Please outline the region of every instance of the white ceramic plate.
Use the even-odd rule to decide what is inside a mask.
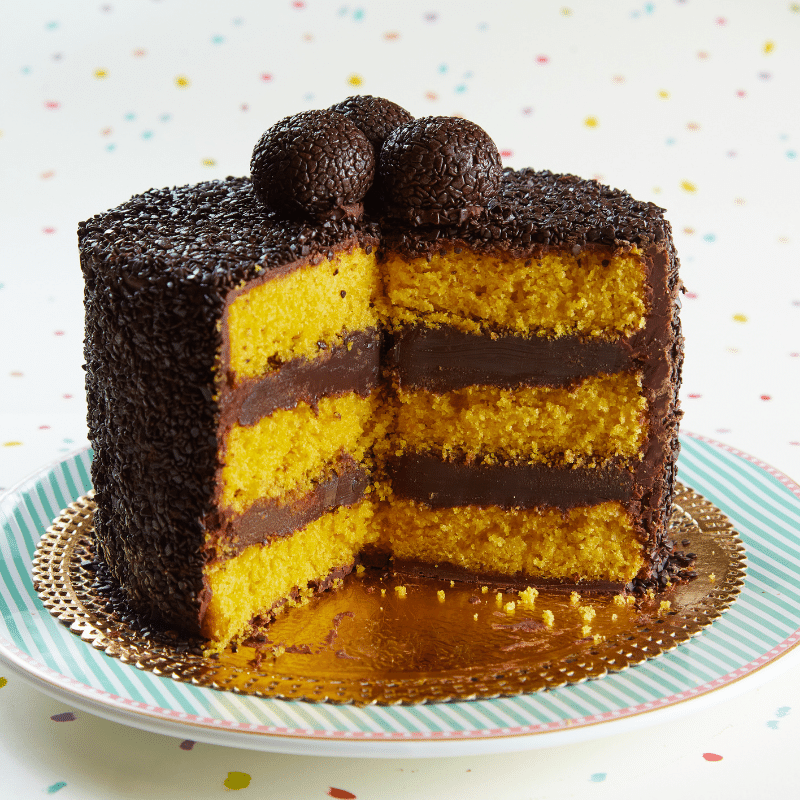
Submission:
[[[601,679],[541,693],[489,700],[406,707],[356,707],[269,700],[191,686],[135,669],[93,649],[48,615],[37,598],[30,576],[30,560],[40,534],[69,502],[90,490],[89,454],[84,450],[42,470],[0,498],[0,658],[8,669],[46,693],[78,708],[121,723],[180,738],[252,749],[307,755],[397,757],[460,755],[540,748],[594,738],[665,721],[755,687],[800,660],[800,546],[800,486],[758,460],[702,437],[684,435],[680,465],[680,479],[730,516],[747,549],[748,573],[744,590],[731,609],[700,636],[655,659]]]

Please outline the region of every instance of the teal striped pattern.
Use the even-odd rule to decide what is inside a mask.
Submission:
[[[679,478],[728,514],[747,547],[748,573],[744,591],[732,608],[700,636],[651,661],[599,680],[530,695],[491,700],[408,707],[354,707],[269,700],[200,688],[143,672],[94,650],[54,619],[41,606],[30,579],[31,558],[40,534],[63,508],[90,489],[89,452],[75,454],[8,493],[0,502],[0,656],[53,686],[117,710],[126,709],[137,714],[212,728],[316,739],[405,740],[486,738],[573,728],[638,714],[705,694],[745,676],[780,656],[800,640],[800,486],[762,463],[701,437],[684,436]]]

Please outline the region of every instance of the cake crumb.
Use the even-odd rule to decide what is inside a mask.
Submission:
[[[627,598],[623,594],[619,594],[614,596],[613,601],[614,605],[619,606],[625,606]]]
[[[405,598],[407,595],[407,589],[405,585],[399,585],[394,587],[395,593],[401,598]]]
[[[617,621],[618,619],[618,615],[616,614],[612,614],[611,619],[613,621]]]
[[[596,616],[596,609],[591,606],[580,606],[578,609],[579,614],[584,624],[589,624]]]
[[[510,601],[504,605],[504,610],[507,615],[513,615],[515,612],[516,604],[514,601]]]
[[[437,595],[439,602],[444,602],[445,600],[445,594],[444,590],[439,590],[437,591]]]
[[[554,615],[552,611],[548,610],[544,610],[542,613],[542,621],[548,628],[552,628],[554,624]]]
[[[578,606],[581,600],[581,597],[579,593],[573,590],[570,595],[570,606]]]
[[[715,573],[709,573],[708,577],[711,583],[715,582],[715,577],[716,579]]]
[[[632,595],[628,595],[626,598],[627,605],[632,606],[635,604],[635,597]]]
[[[591,635],[591,626],[589,625],[583,625],[581,629],[581,636],[585,638]]]
[[[488,586],[482,586],[481,589],[481,593],[484,594],[488,593]]]
[[[285,653],[285,647],[281,645],[272,648],[272,654],[275,659],[281,656]]]
[[[359,564],[358,566],[357,564],[356,571],[359,576],[365,572],[365,568],[363,565]]]
[[[647,590],[645,594],[647,598],[651,600],[655,598],[655,593],[653,588],[651,588]]]
[[[450,580],[450,586],[451,588],[455,586],[455,584],[454,580]]]
[[[340,589],[343,585],[343,580],[340,578],[335,578],[333,582],[333,588],[336,589]]]
[[[594,634],[593,636],[593,640],[595,644],[599,644],[604,641],[606,637],[600,634]]]
[[[538,595],[538,590],[532,587],[528,587],[519,593],[519,598],[522,603],[527,606],[531,607],[533,606]]]
[[[387,589],[383,588],[381,590],[381,596],[384,597],[386,596],[386,590]]]
[[[659,613],[665,613],[671,609],[671,602],[666,600],[662,600],[659,607]]]
[[[501,606],[503,603],[503,596],[501,592],[497,592],[495,596],[497,606]]]

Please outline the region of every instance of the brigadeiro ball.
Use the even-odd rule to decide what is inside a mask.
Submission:
[[[369,95],[359,95],[349,97],[333,106],[328,110],[342,114],[352,121],[367,137],[373,145],[377,154],[390,133],[400,125],[411,121],[415,118],[405,109],[393,102],[386,99]]]
[[[501,158],[493,141],[480,126],[467,120],[449,117],[426,117],[401,125],[390,134],[380,152],[377,181],[380,186],[386,213],[416,225],[460,223],[481,213],[490,199],[498,193],[502,172]]]
[[[362,199],[372,184],[375,173],[375,151],[367,136],[352,122],[342,115],[327,110],[304,112],[285,118],[264,133],[254,149],[251,161],[251,178],[256,195],[265,206],[283,216],[317,219],[350,217],[357,218],[363,213]]]

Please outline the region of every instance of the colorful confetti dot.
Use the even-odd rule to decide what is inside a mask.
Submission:
[[[20,446],[23,444],[21,441],[11,440],[13,441],[8,441],[3,443],[4,448],[5,447],[11,447]]]
[[[146,53],[147,51],[143,48],[137,48],[132,51],[133,56],[136,57],[142,57],[147,54]]]
[[[690,193],[694,193],[697,192],[697,186],[693,183],[687,180],[683,180],[680,185],[683,190]]]
[[[60,103],[58,101],[50,100],[44,103],[45,107],[50,110],[55,110],[60,107]]]
[[[108,73],[106,69],[100,68],[95,70],[93,74],[95,78],[99,79],[103,79],[107,77]]]
[[[355,74],[351,74],[347,79],[348,83],[353,86],[361,86],[363,83],[363,79],[361,75]]]
[[[561,14],[565,16],[570,16],[572,13],[572,9],[571,9],[567,7],[562,7],[561,10]]]
[[[671,94],[667,91],[665,90],[661,90],[658,92],[658,96],[663,99],[669,99],[670,95]]]
[[[201,163],[205,166],[214,166],[217,164],[216,163],[215,159],[211,158],[204,158]]]
[[[717,762],[723,760],[723,756],[713,753],[703,753],[703,758],[707,761],[713,762]]]
[[[590,776],[590,781],[595,782],[601,782],[606,781],[607,773],[595,773]]]
[[[769,395],[763,394],[765,395],[761,395],[760,398],[763,401],[768,401],[772,399],[770,395]]]
[[[67,783],[63,781],[59,781],[49,786],[46,790],[48,794],[54,794],[67,786]]]
[[[273,76],[269,73],[262,73],[260,77],[261,81],[267,82],[271,81]]]
[[[58,722],[70,722],[76,720],[76,715],[70,711],[57,714],[50,716],[51,720]]]
[[[194,740],[185,740],[180,743],[179,747],[183,750],[188,751],[192,750],[195,744]]]
[[[228,776],[222,784],[227,788],[233,790],[238,790],[249,787],[251,776],[246,773],[233,771],[228,773]]]
[[[180,88],[188,88],[190,85],[190,81],[188,77],[182,75],[175,78],[175,84]]]
[[[773,52],[775,48],[775,43],[769,39],[764,45],[763,50],[765,54],[769,54]]]
[[[737,313],[732,316],[734,321],[741,323],[745,323],[748,321],[748,317],[745,314],[741,313]]]
[[[536,58],[536,62],[543,65],[549,63],[550,59],[547,55],[538,55]]]
[[[327,793],[330,797],[335,798],[338,800],[355,800],[356,795],[346,790],[340,789],[334,787],[330,787]]]
[[[388,41],[395,41],[400,38],[400,34],[395,31],[384,32],[384,38]]]
[[[791,707],[784,706],[777,709],[775,713],[776,717],[782,718],[788,715],[791,711]]]
[[[593,116],[589,116],[584,120],[584,124],[586,127],[593,128],[597,127],[600,124],[597,118]]]
[[[4,677],[0,677],[0,688],[4,688],[7,684],[7,679]]]

